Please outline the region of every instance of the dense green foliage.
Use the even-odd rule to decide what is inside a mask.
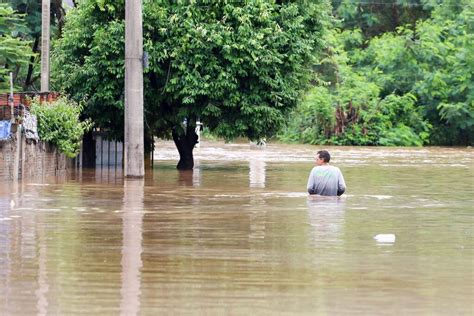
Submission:
[[[248,3],[213,1],[185,2],[144,0],[144,46],[149,55],[150,67],[145,70],[145,121],[148,134],[169,137],[171,132],[186,133],[186,125],[193,127],[197,119],[203,121],[209,133],[229,139],[243,135],[254,140],[273,135],[286,120],[286,126],[280,132],[280,138],[287,141],[326,144],[361,145],[417,145],[430,144],[463,145],[473,144],[474,130],[473,71],[474,67],[473,6],[469,0],[395,0],[374,1],[333,0],[334,28],[323,37],[324,26],[328,25],[327,10],[324,0],[307,3],[296,1],[260,1]],[[123,135],[124,30],[124,1],[99,0],[84,0],[79,7],[70,12],[64,36],[56,42],[53,54],[53,86],[67,92],[76,100],[87,100],[82,116],[93,119],[98,127],[110,129],[118,139]],[[9,0],[10,7],[25,15],[19,15],[4,4],[0,4],[0,89],[7,89],[7,72],[14,71],[17,84],[32,88],[38,75],[37,60],[28,45],[37,51],[41,23],[39,2],[32,0]],[[60,34],[64,11],[59,0],[53,0],[52,7],[53,34]],[[312,75],[314,84],[292,114],[287,114],[298,102],[306,83]],[[324,43],[325,51],[317,55]]]
[[[34,99],[32,106],[32,113],[37,116],[39,137],[43,141],[49,142],[55,145],[58,149],[69,157],[74,157],[78,154],[83,134],[90,129],[92,125],[90,121],[85,121],[81,122],[79,119],[82,109],[81,105],[64,97],[62,97],[55,101],[50,103],[39,103],[38,99]]]
[[[395,31],[398,26],[409,24],[414,25],[417,20],[428,18],[431,11],[437,0],[332,0],[333,10],[333,15],[341,20],[340,27],[346,30],[355,29],[360,29],[366,38],[370,38],[388,32]]]
[[[472,77],[474,67],[473,32],[474,6],[463,0],[455,3],[445,0],[430,12],[430,18],[417,20],[415,25],[398,26],[393,32],[386,32],[374,37],[363,35],[370,32],[355,28],[334,29],[326,39],[327,49],[316,70],[322,80],[306,97],[305,101],[293,113],[286,128],[280,135],[280,139],[300,142],[354,145],[420,145],[425,144],[468,145],[474,143],[474,83]],[[426,0],[424,8],[434,7],[432,1]],[[347,8],[351,1],[344,1]]]
[[[21,66],[27,64],[29,59],[32,55],[29,42],[22,39],[21,32],[25,30],[25,26],[21,15],[17,14],[11,7],[4,3],[0,3],[0,92],[8,91],[9,87],[9,72],[16,72],[16,69]]]
[[[324,1],[313,1],[304,4],[297,1],[286,1],[279,5],[276,1],[229,2],[225,1],[176,2],[172,1],[144,1],[144,48],[149,54],[150,67],[145,70],[145,92],[146,126],[154,135],[169,136],[172,130],[184,132],[181,128],[184,121],[193,126],[198,118],[214,133],[227,139],[242,136],[255,140],[273,135],[284,121],[289,109],[295,106],[309,76],[315,53],[322,45],[321,41],[324,22],[327,16],[327,7]],[[111,129],[119,134],[123,131],[124,27],[124,14],[123,1],[89,1],[80,1],[79,7],[68,14],[63,37],[56,44],[53,55],[54,85],[79,99],[87,98],[86,116],[90,117],[101,127]]]
[[[41,46],[40,44],[42,23],[41,18],[42,1],[38,0],[2,0],[8,3],[13,10],[19,14],[21,24],[20,28],[16,27],[14,32],[16,36],[24,41],[28,41],[30,47],[21,49],[22,53],[29,52],[34,53],[22,59],[22,63],[16,65],[12,68],[13,72],[15,85],[19,90],[28,91],[39,90],[40,66],[40,52]],[[64,18],[65,11],[62,6],[62,0],[50,0],[51,13],[51,37],[59,37]]]

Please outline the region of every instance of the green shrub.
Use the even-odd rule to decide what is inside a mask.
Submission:
[[[379,137],[378,143],[379,145],[388,146],[422,146],[423,144],[422,140],[419,137],[411,128],[406,126],[402,124],[396,125],[396,127],[384,132],[383,136]]]
[[[49,142],[56,146],[59,150],[71,158],[75,157],[79,152],[83,134],[90,129],[92,125],[89,120],[82,122],[79,119],[83,106],[65,97],[61,97],[57,100],[50,103],[40,103],[38,99],[33,100],[32,109],[32,113],[37,116],[39,137],[43,141]]]
[[[314,87],[308,94],[303,101],[289,116],[290,120],[283,130],[279,133],[278,138],[283,141],[288,142],[319,144],[324,144],[333,130],[335,121],[335,110],[332,104],[332,98],[326,87]]]
[[[421,146],[428,142],[431,126],[423,117],[421,113],[421,107],[417,108],[415,104],[417,98],[413,95],[408,93],[402,96],[393,95],[389,95],[382,100],[379,105],[380,111],[383,114],[386,121],[385,128],[379,132],[378,145],[391,146]]]
[[[391,94],[381,99],[376,88],[369,85],[359,85],[348,82],[338,90],[338,94],[332,93],[325,87],[316,87],[312,89],[303,102],[299,104],[290,116],[289,122],[279,135],[281,141],[315,144],[348,145],[416,146],[421,146],[427,143],[430,134],[431,126],[423,116],[421,112],[422,108],[416,106],[416,97],[410,93],[400,96]],[[334,103],[341,107],[342,115],[337,118]]]

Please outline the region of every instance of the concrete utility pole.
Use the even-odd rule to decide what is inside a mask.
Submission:
[[[49,86],[50,68],[49,64],[50,46],[50,0],[42,0],[42,24],[41,47],[41,92],[49,92]]]
[[[144,142],[143,109],[143,47],[142,14],[142,5],[141,0],[126,0],[125,23],[125,124],[124,137],[125,135],[124,173],[126,177],[144,177]]]

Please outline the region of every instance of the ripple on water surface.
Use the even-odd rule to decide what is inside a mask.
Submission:
[[[0,314],[152,314],[337,314],[378,314],[381,310],[396,314],[472,314],[472,266],[473,256],[472,188],[472,150],[445,148],[379,148],[329,147],[334,163],[343,171],[348,189],[342,198],[307,197],[305,186],[318,146],[300,146],[269,144],[263,149],[244,144],[210,143],[205,141],[195,150],[196,169],[182,174],[175,169],[177,153],[170,142],[157,142],[154,171],[140,181],[124,180],[116,169],[84,170],[65,179],[50,179],[14,186],[0,186]],[[397,237],[393,243],[378,243],[373,236],[393,234]]]

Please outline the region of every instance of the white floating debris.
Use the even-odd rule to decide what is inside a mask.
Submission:
[[[387,195],[364,195],[367,197],[375,198],[379,200],[384,200],[393,198],[393,196]]]
[[[374,238],[377,242],[386,243],[394,243],[396,239],[396,238],[395,234],[377,234]]]
[[[14,200],[11,200],[10,203],[10,207],[13,208],[14,208],[15,204]]]

